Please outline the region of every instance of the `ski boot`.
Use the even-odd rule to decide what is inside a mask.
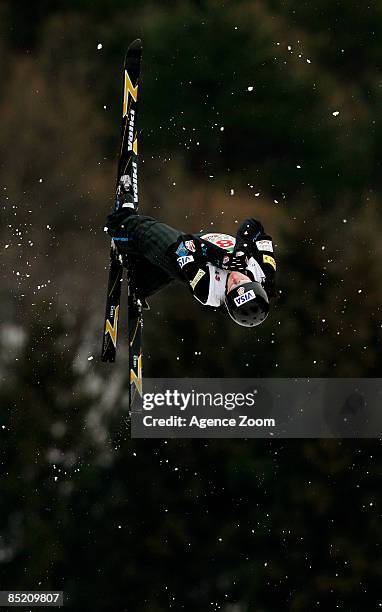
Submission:
[[[116,192],[117,204],[116,209],[117,211],[129,209],[133,212],[137,212],[138,203],[134,201],[134,187],[132,183],[131,177],[128,175],[122,175],[119,181]]]

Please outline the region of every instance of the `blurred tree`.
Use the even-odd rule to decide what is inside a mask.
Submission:
[[[140,180],[142,211],[190,232],[210,228],[234,233],[242,217],[259,216],[278,244],[280,300],[265,325],[251,335],[192,302],[184,287],[154,297],[145,324],[145,376],[344,376],[377,376],[381,343],[380,214],[382,136],[380,70],[381,6],[320,0],[312,5],[274,0],[130,2],[125,0],[28,3],[5,0],[0,7],[0,109],[2,118],[0,179],[2,226],[1,292],[0,419],[2,480],[0,514],[0,582],[3,588],[65,588],[74,610],[223,610],[227,612],[278,612],[281,608],[295,612],[320,606],[328,609],[373,610],[380,580],[378,502],[379,447],[374,441],[130,441],[126,408],[126,357],[122,342],[119,362],[111,369],[97,363],[104,298],[108,244],[102,232],[104,217],[112,206],[121,101],[121,65],[127,43],[139,35],[145,40],[141,103]]]

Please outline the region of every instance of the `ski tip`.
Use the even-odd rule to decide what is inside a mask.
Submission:
[[[139,38],[138,38],[131,43],[128,50],[141,50],[142,48],[142,40]]]

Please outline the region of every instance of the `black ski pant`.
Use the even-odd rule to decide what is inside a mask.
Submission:
[[[174,259],[169,253],[170,248],[178,239],[183,232],[158,221],[151,217],[137,214],[133,214],[123,221],[123,235],[113,237],[119,252],[123,255],[134,255],[135,269],[135,281],[138,295],[145,297],[151,295],[176,279],[184,282]]]

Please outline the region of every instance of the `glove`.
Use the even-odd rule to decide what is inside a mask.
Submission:
[[[235,249],[240,250],[246,253],[248,257],[254,253],[254,251],[257,251],[256,244],[257,240],[264,236],[264,229],[261,223],[254,219],[246,219],[240,226],[237,233],[236,238],[236,242]]]
[[[248,257],[243,251],[239,250],[237,251],[235,250],[232,254],[229,265],[229,270],[234,271],[245,273],[247,268],[248,261]]]

